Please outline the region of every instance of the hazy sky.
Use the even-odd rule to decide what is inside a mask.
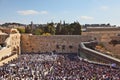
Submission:
[[[28,24],[29,23],[32,21],[35,23],[43,23],[52,22],[50,21],[59,22],[61,19],[62,21],[64,20],[69,23],[76,21],[80,22],[81,24],[98,23],[109,23],[115,25],[120,25],[120,0],[0,0],[0,23],[11,22],[16,22]]]

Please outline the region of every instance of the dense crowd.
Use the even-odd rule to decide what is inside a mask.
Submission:
[[[99,64],[89,63],[89,62],[79,58],[79,57],[72,55],[67,54],[67,55],[48,54],[47,54],[21,54],[18,59],[10,62],[10,63],[0,67],[0,80],[120,80],[120,68],[119,68],[108,66],[103,65]]]

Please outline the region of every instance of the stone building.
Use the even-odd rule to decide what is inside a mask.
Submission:
[[[21,53],[20,50],[21,52],[20,47],[20,33],[15,29],[1,29],[0,32],[0,65],[4,65],[3,64],[8,62],[18,57],[18,55]]]

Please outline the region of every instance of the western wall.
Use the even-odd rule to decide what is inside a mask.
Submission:
[[[68,52],[76,53],[78,51],[78,47],[81,41],[86,41],[91,40],[91,37],[89,36],[71,35],[59,35],[43,36],[34,35],[26,34],[22,34],[21,37],[21,52],[24,53],[36,52],[34,53],[39,52],[46,52],[55,51],[59,53],[70,53]]]

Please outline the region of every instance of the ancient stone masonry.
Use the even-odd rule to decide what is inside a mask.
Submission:
[[[71,35],[60,35],[54,36],[56,35],[50,36],[42,36],[32,35],[26,34],[22,34],[21,39],[21,49],[22,53],[37,52],[48,52],[53,51],[66,53],[70,52],[74,52],[73,53],[78,51],[78,45],[79,45],[81,41],[87,41],[91,39],[92,38],[87,36],[73,35],[75,36]],[[71,46],[73,47],[70,47]]]
[[[106,42],[110,41],[112,36],[118,36],[116,35],[120,34],[120,31],[96,31],[92,32],[83,32],[82,35],[87,35],[97,39],[98,41],[102,42]]]
[[[15,29],[6,29],[4,30],[5,29],[2,30],[0,36],[0,47],[1,45],[0,50],[0,66],[3,65],[3,64],[8,62],[18,57],[18,56],[21,52],[20,47],[20,33]],[[6,33],[6,30],[8,32]],[[2,31],[5,31],[5,32],[3,32]]]
[[[86,32],[82,32],[82,35],[87,36],[85,35],[89,36],[93,37],[92,38],[97,40],[99,42],[103,44],[104,44],[105,49],[109,51],[111,53],[113,54],[111,55],[114,55],[118,57],[119,55],[120,57],[119,49],[120,51],[120,44],[118,44],[114,46],[111,44],[109,44],[111,40],[120,40],[120,36],[119,38],[120,32],[120,28],[89,28]]]

